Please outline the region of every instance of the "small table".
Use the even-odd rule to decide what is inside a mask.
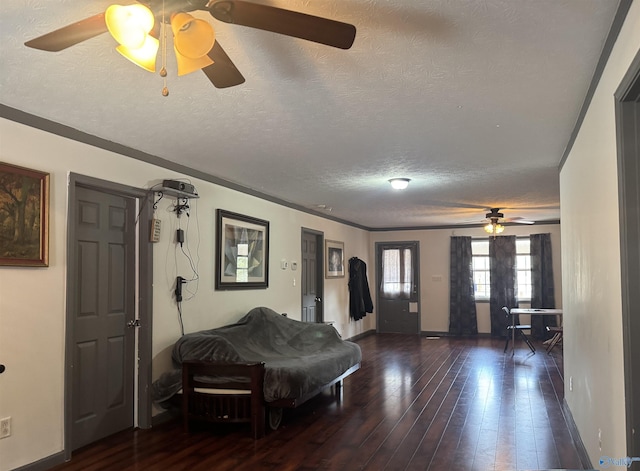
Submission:
[[[512,320],[512,327],[515,327],[515,316],[520,314],[529,315],[549,315],[562,316],[563,312],[562,309],[547,309],[527,308],[529,309],[521,308],[512,308],[510,312]],[[515,328],[512,328],[512,356],[515,352]]]

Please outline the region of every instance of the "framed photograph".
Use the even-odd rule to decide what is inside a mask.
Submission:
[[[216,257],[216,270],[215,289],[220,290],[268,288],[269,236],[269,222],[267,221],[219,209],[218,208],[216,232],[217,236]]]
[[[0,162],[0,266],[21,266],[44,267],[48,266],[49,230],[49,174]]]
[[[342,242],[330,240],[325,240],[325,278],[337,278],[345,276],[344,259],[344,243]]]

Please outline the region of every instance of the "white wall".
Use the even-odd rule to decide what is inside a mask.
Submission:
[[[201,198],[190,201],[190,217],[180,216],[180,227],[185,231],[187,242],[194,259],[198,246],[200,263],[198,269],[200,279],[196,296],[190,300],[187,290],[194,290],[195,282],[184,286],[182,310],[185,333],[211,328],[234,322],[252,308],[258,306],[267,306],[294,319],[301,320],[301,231],[303,227],[324,232],[326,239],[345,241],[345,258],[355,256],[366,257],[368,245],[368,232],[324,219],[202,181],[191,179]],[[217,208],[268,220],[270,224],[270,255],[269,288],[265,290],[214,291],[215,225]],[[163,234],[160,242],[154,246],[154,286],[153,375],[154,379],[170,368],[171,348],[180,334],[176,307],[173,298],[176,275],[191,279],[192,273],[186,258],[175,241],[178,219],[172,209],[174,201],[163,199],[158,205],[157,217],[162,220]],[[348,315],[348,296],[347,277],[338,279],[325,279],[324,308],[324,319],[335,321],[334,326],[345,339],[374,328],[374,320],[370,317],[361,322],[351,322]],[[280,268],[280,260],[286,260],[290,267],[284,271]],[[295,272],[290,269],[292,260],[298,262],[298,268]],[[159,174],[167,172],[160,169]]]
[[[451,236],[487,237],[487,233],[480,227],[474,228],[447,229],[371,232],[371,251],[368,258],[375,263],[375,242],[418,241],[420,254],[420,330],[430,332],[449,332],[449,288],[450,240]],[[507,226],[504,235],[522,236],[539,233],[550,233],[551,237],[554,266],[554,280],[556,307],[560,308],[562,301],[560,240],[560,224],[526,226],[525,225]],[[489,302],[477,302],[478,333],[491,333]]]
[[[563,273],[565,325],[564,347],[566,399],[592,462],[597,465],[599,456],[626,457],[626,432],[622,332],[620,262],[616,138],[613,95],[640,48],[640,2],[635,1],[632,5],[606,67],[573,147],[561,171],[561,207],[563,254]],[[569,378],[573,378],[573,392],[568,387]],[[602,434],[602,447],[598,439],[599,429]]]
[[[50,214],[50,267],[44,268],[0,267],[0,359],[7,369],[0,377],[0,417],[12,417],[12,435],[0,441],[0,470],[4,471],[40,460],[63,451],[64,399],[64,364],[66,245],[68,174],[72,172],[145,189],[163,179],[184,177],[152,165],[37,130],[0,118],[0,161],[51,173]],[[301,272],[279,269],[281,259],[300,261],[301,228],[305,227],[324,232],[325,238],[344,241],[346,257],[357,256],[367,261],[369,240],[367,232],[265,201],[196,179],[191,180],[202,197],[192,207],[187,237],[193,252],[199,235],[199,288],[195,298],[184,303],[184,323],[186,332],[219,326],[234,321],[254,306],[267,306],[300,320],[301,291],[299,282],[293,287],[293,277],[299,278]],[[270,276],[268,289],[237,292],[215,292],[213,283],[215,211],[218,207],[271,221]],[[173,242],[177,220],[167,209],[167,200],[160,202],[158,215],[163,222],[162,240],[154,248],[154,287],[153,378],[169,367],[169,348],[180,335],[176,307],[171,298],[175,277],[189,275],[183,256],[175,254],[176,246]],[[375,328],[375,320],[371,315],[359,322],[349,322],[347,279],[325,279],[325,318],[336,321],[335,326],[345,339]],[[186,228],[184,216],[181,227]]]

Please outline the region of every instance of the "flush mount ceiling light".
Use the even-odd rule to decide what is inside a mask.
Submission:
[[[402,190],[407,188],[409,184],[410,180],[409,178],[393,178],[389,180],[389,182],[394,189]]]

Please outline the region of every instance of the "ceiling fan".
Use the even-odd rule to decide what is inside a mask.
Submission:
[[[489,213],[485,216],[490,222],[484,226],[485,231],[491,234],[495,235],[504,231],[504,226],[499,222],[509,223],[530,224],[534,224],[534,221],[530,221],[519,217],[513,218],[504,218],[504,214],[500,212],[500,208],[491,208]]]
[[[139,3],[123,7],[114,4],[104,12],[82,20],[26,42],[25,46],[46,51],[59,51],[109,31],[121,43],[117,50],[126,57],[147,70],[155,71],[155,57],[158,48],[157,44],[160,34],[160,24],[170,24],[174,35],[174,45],[179,67],[183,64],[185,73],[201,69],[217,89],[240,85],[245,79],[214,37],[213,29],[208,22],[194,18],[187,13],[200,10],[209,12],[213,18],[223,22],[245,26],[307,40],[342,49],[349,49],[354,42],[356,31],[355,25],[284,9],[240,0],[135,0]],[[152,15],[150,24],[143,20],[145,26],[135,25],[132,36],[130,29],[125,32],[123,40],[112,30],[131,25],[131,11],[145,9]],[[144,46],[156,49],[141,63],[137,60]],[[140,28],[146,29],[141,36]],[[137,47],[131,50],[133,42]]]
[[[498,222],[501,218],[502,222],[509,223],[529,224],[534,224],[534,221],[527,220],[523,218],[519,217],[511,218],[505,218],[503,213],[500,212],[500,208],[491,208],[489,213],[484,216],[492,222]]]

